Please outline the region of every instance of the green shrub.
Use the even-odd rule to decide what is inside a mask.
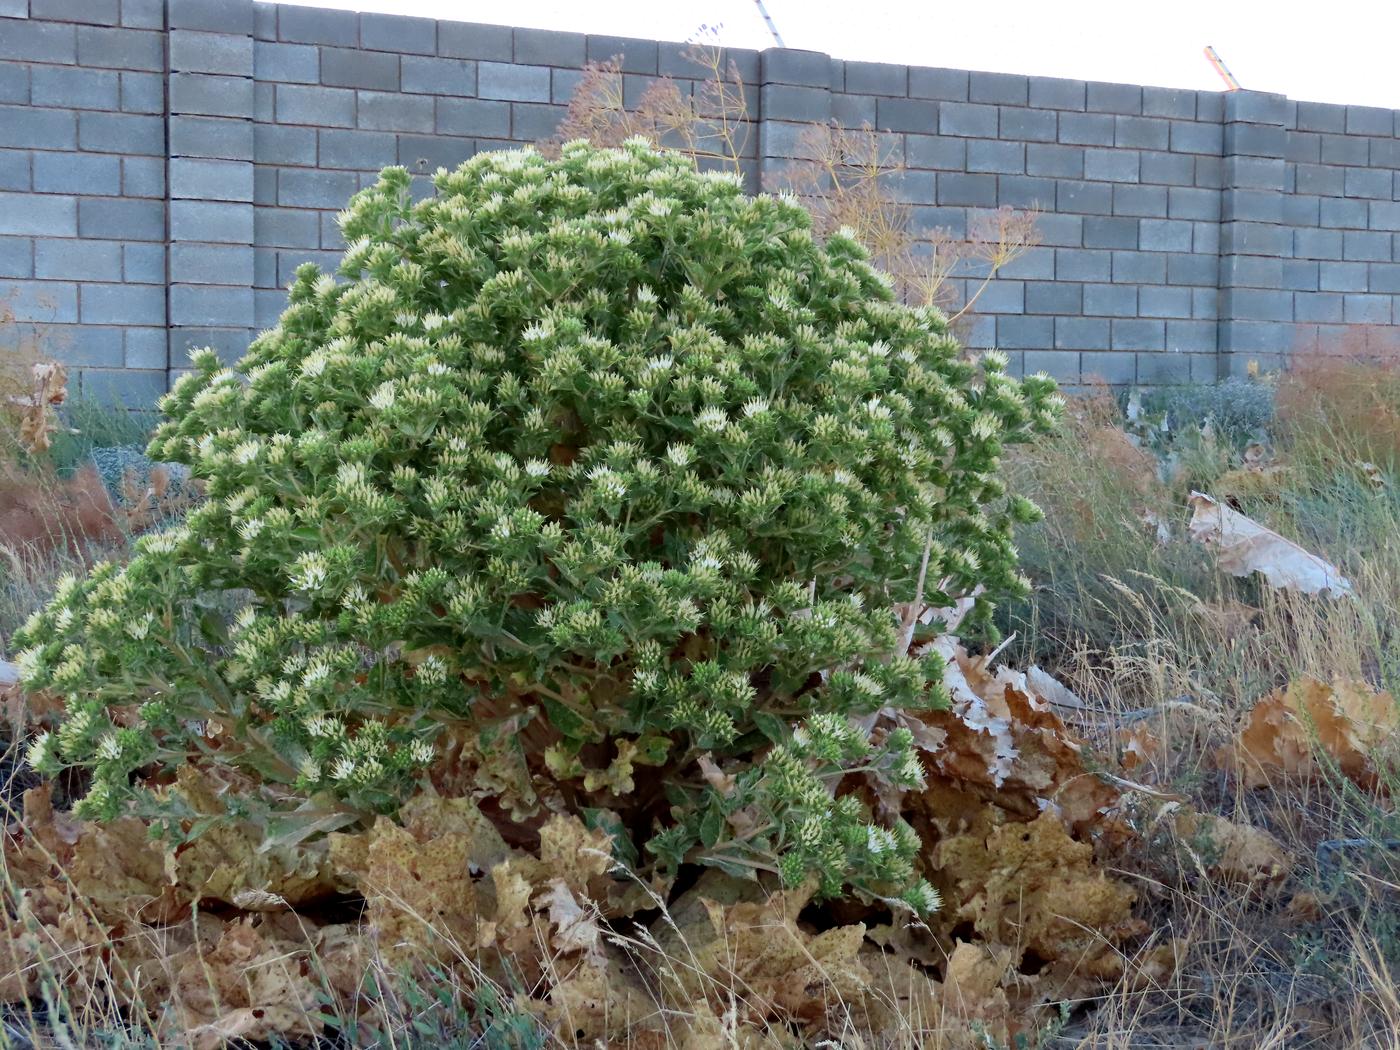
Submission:
[[[571,143],[554,162],[527,150],[483,155],[435,178],[437,196],[414,203],[407,172],[391,168],[344,213],[343,281],[302,266],[279,326],[256,339],[235,372],[204,350],[170,396],[150,454],[189,465],[210,496],[182,527],[140,539],[134,560],[69,582],[24,631],[26,682],[67,696],[67,722],[33,749],[37,767],[88,766],[92,781],[81,811],[102,817],[162,802],[138,778],[202,755],[358,814],[391,811],[447,750],[474,770],[474,790],[522,820],[542,805],[569,807],[649,845],[665,864],[698,859],[737,870],[777,869],[791,882],[817,872],[824,891],[905,892],[922,907],[932,892],[912,882],[913,832],[870,823],[854,795],[832,800],[837,779],[852,767],[907,788],[922,776],[904,730],[872,742],[845,716],[940,699],[938,660],[902,656],[895,604],[922,597],[940,606],[982,587],[988,597],[1020,588],[1009,532],[1035,508],[1007,496],[996,472],[1002,447],[1050,425],[1060,402],[1049,379],[1012,380],[1000,355],[964,360],[940,312],[902,307],[849,235],[814,241],[807,212],[789,199],[745,197],[737,180],[632,142],[615,151]]]

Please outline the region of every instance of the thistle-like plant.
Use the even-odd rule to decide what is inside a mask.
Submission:
[[[485,154],[435,176],[436,195],[415,202],[407,172],[392,167],[341,216],[347,247],[338,277],[301,267],[282,318],[232,370],[206,350],[166,399],[151,455],[188,464],[209,495],[180,527],[142,538],[132,562],[68,580],[22,632],[25,683],[63,695],[67,718],[30,753],[36,768],[87,767],[91,785],[79,809],[98,818],[170,805],[169,771],[193,759],[252,770],[310,832],[392,809],[426,777],[450,777],[521,823],[542,807],[580,810],[664,864],[698,860],[892,898],[927,909],[933,892],[915,877],[916,836],[881,824],[839,783],[853,769],[910,788],[923,776],[901,733],[871,742],[854,717],[883,708],[929,706],[942,700],[937,657],[909,657],[900,608],[1018,590],[1011,525],[1035,509],[1007,495],[997,473],[1003,447],[1051,424],[1059,399],[1043,375],[1017,382],[997,354],[965,359],[938,310],[902,306],[851,235],[814,239],[808,213],[791,199],[745,196],[737,180],[633,140],[618,150],[568,143],[554,161],[529,150]]]

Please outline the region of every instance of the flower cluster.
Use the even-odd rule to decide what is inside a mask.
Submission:
[[[670,856],[703,854],[706,836],[687,815],[715,791],[695,771],[703,751],[753,764],[755,789],[780,819],[769,842],[787,878],[815,870],[831,893],[860,857],[873,883],[908,883],[915,846],[907,829],[871,825],[852,798],[834,799],[819,769],[875,760],[848,728],[862,711],[938,702],[940,668],[900,656],[898,604],[1017,590],[1011,523],[1034,509],[1006,495],[997,471],[1002,448],[1052,424],[1058,399],[1048,378],[1012,379],[1001,356],[965,359],[938,311],[901,306],[851,235],[814,239],[808,214],[792,200],[746,196],[736,180],[634,142],[610,151],[570,143],[554,161],[527,150],[485,154],[435,176],[436,195],[417,200],[407,171],[390,168],[341,215],[347,248],[337,276],[302,266],[279,324],[256,339],[234,370],[206,349],[166,399],[151,455],[189,465],[209,497],[179,528],[142,539],[133,561],[69,581],[22,632],[25,683],[63,695],[68,721],[34,746],[36,767],[87,766],[92,775],[85,811],[107,817],[150,797],[151,773],[197,757],[235,764],[298,794],[328,793],[368,813],[392,810],[427,772],[449,737],[493,771],[476,783],[512,813],[528,812],[542,794],[611,812]],[[918,763],[893,752],[878,759],[912,784]]]

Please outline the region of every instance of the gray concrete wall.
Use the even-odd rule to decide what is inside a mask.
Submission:
[[[588,61],[622,55],[624,95],[631,104],[657,76],[672,76],[688,92],[700,74],[680,44],[276,5],[248,0],[0,0],[0,296],[17,318],[0,347],[32,334],[76,369],[85,392],[149,403],[193,345],[212,345],[235,357],[255,331],[276,321],[294,266],[308,259],[332,266],[340,248],[335,212],[386,163],[425,173],[473,154],[549,136]],[[1341,326],[1400,322],[1400,142],[1396,111],[1301,102],[1258,92],[1216,93],[849,61],[810,51],[730,51],[745,83],[752,120],[744,161],[755,189],[776,189],[802,149],[802,130],[812,121],[874,126],[906,168],[896,187],[920,229],[943,228],[960,237],[997,206],[1038,207],[1041,244],[1004,271],[980,299],[969,342],[1006,351],[1017,367],[1076,382],[1096,375],[1116,384],[1206,381],[1336,341]]]

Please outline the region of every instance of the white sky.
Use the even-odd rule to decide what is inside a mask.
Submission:
[[[1400,107],[1400,0],[1032,0],[765,0],[786,46],[823,51],[844,58],[1204,89],[1221,89],[1222,82],[1203,56],[1203,47],[1213,45],[1244,88],[1285,93],[1293,99]],[[293,3],[670,40],[685,40],[703,23],[720,26],[721,41],[732,46],[759,48],[773,46],[753,0],[429,0],[282,0]]]

